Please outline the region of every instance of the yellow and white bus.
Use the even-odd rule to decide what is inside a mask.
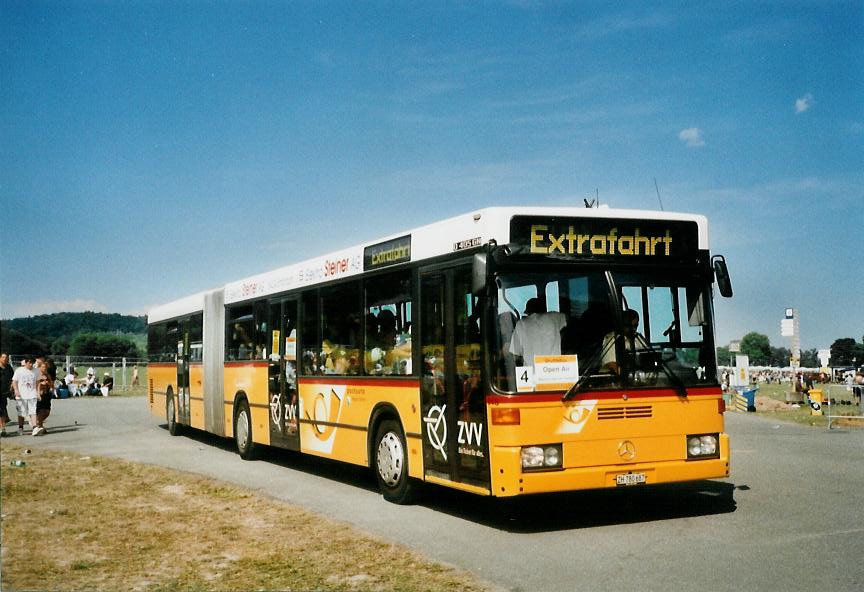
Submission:
[[[505,497],[544,492],[640,485],[728,477],[730,440],[724,430],[724,404],[716,371],[712,300],[715,283],[723,296],[732,296],[725,259],[709,255],[707,220],[698,215],[599,208],[488,208],[254,276],[160,306],[149,312],[149,408],[166,420],[172,435],[186,426],[233,439],[242,458],[251,458],[265,445],[371,467],[386,500],[407,503],[420,481],[485,495]]]

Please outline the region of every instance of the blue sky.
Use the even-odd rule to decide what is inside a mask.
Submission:
[[[754,330],[766,334],[774,345],[789,345],[778,333],[785,306],[799,308],[802,347],[827,347],[835,338],[864,336],[864,3],[856,2],[496,2],[414,3],[292,2],[0,2],[0,278],[0,313],[5,318],[70,309],[143,314],[150,306],[331,250],[489,205],[577,205],[596,192],[612,207],[658,209],[655,177],[666,209],[708,215],[714,251],[727,255],[736,297],[716,302],[719,344]]]

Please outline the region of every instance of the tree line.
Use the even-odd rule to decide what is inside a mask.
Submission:
[[[0,321],[0,349],[14,356],[29,355],[63,356],[114,357],[141,358],[146,350],[146,317],[104,313],[85,312],[81,313],[57,313]]]
[[[740,353],[748,356],[751,366],[785,367],[790,366],[791,352],[788,348],[771,346],[768,336],[755,332],[749,332],[740,341]],[[848,337],[836,339],[831,346],[830,366],[838,367],[858,365],[864,365],[864,336],[859,344],[854,338]],[[817,348],[800,351],[800,366],[807,368],[817,368],[821,366]],[[728,346],[717,347],[717,355],[718,363],[722,365],[729,364],[735,354],[730,352]]]

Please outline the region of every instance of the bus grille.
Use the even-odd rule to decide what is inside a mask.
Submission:
[[[601,420],[627,419],[648,418],[652,417],[652,406],[649,405],[645,406],[617,407],[605,407],[598,409],[598,419]]]

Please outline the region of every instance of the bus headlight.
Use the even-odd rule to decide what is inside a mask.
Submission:
[[[522,447],[521,452],[521,463],[523,470],[544,470],[557,469],[562,467],[562,445],[558,444],[553,445],[533,446]]]
[[[699,458],[715,458],[719,456],[718,439],[719,434],[699,434],[697,435],[689,435],[686,437],[687,447],[687,455],[688,459]]]

